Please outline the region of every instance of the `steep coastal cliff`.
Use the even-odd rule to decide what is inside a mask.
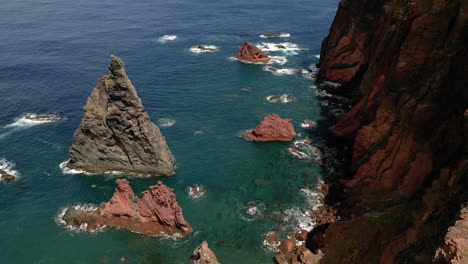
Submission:
[[[309,234],[308,248],[316,252],[320,249],[325,254],[320,263],[425,263],[451,261],[435,257],[435,251],[443,243],[448,227],[454,224],[467,197],[468,143],[468,68],[467,64],[468,30],[468,2],[459,0],[430,1],[426,0],[342,0],[328,37],[323,41],[321,55],[319,79],[341,83],[341,91],[352,91],[355,104],[351,111],[344,115],[330,131],[336,136],[351,141],[353,146],[351,173],[344,179],[331,180],[328,184],[327,204],[337,208],[342,221],[321,226]],[[465,258],[452,263],[467,263],[467,252],[454,254]]]

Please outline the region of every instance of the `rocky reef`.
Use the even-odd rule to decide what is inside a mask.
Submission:
[[[9,182],[9,181],[13,181],[17,178],[15,176],[10,173],[9,173],[4,170],[0,169],[0,180],[3,180]]]
[[[194,251],[193,254],[190,259],[189,264],[219,264],[219,263],[215,255],[210,249],[207,242],[203,241]]]
[[[340,83],[341,87],[334,89],[346,93],[351,92],[355,103],[351,111],[341,117],[330,131],[343,144],[351,144],[350,161],[347,176],[339,179],[327,179],[326,206],[335,210],[339,221],[326,221],[309,233],[306,245],[313,253],[324,252],[321,263],[465,263],[457,259],[463,246],[452,244],[467,242],[449,237],[459,237],[458,231],[449,232],[444,240],[449,226],[454,225],[450,230],[460,230],[459,207],[467,200],[468,146],[468,119],[465,113],[468,106],[468,53],[468,5],[467,1],[387,0],[370,1],[364,0],[342,0],[328,36],[323,42],[321,51],[319,79]],[[438,247],[449,251],[442,250],[439,258],[433,258]]]
[[[239,52],[236,56],[237,59],[244,62],[255,63],[266,63],[271,59],[264,52],[251,43],[247,41],[241,47]]]
[[[295,131],[290,119],[284,119],[274,113],[269,115],[265,116],[263,120],[258,124],[256,128],[250,131],[246,132],[241,135],[245,139],[258,142],[277,141],[283,141],[285,142],[292,141],[296,135]]]
[[[158,127],[150,121],[148,114],[144,110],[143,105],[126,73],[123,61],[116,56],[112,56],[109,68],[109,74],[101,78],[87,101],[80,126],[76,131],[73,137],[73,143],[69,152],[70,159],[66,166],[71,169],[76,169],[92,173],[102,174],[108,172],[118,172],[129,174],[160,176],[173,174],[175,169],[175,161]]]
[[[150,236],[177,235],[185,236],[191,234],[193,230],[184,218],[182,213],[182,209],[178,206],[175,195],[173,190],[160,182],[155,185],[149,187],[149,190],[143,192],[141,199],[135,195],[127,180],[123,179],[117,179],[116,182],[118,186],[110,201],[106,203],[102,203],[98,208],[91,210],[72,207],[66,209],[61,219],[66,225],[76,229],[83,228],[88,231],[98,230],[108,226],[126,229],[138,233],[144,234]]]

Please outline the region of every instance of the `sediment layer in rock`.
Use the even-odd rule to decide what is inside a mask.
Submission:
[[[158,176],[174,174],[175,162],[163,136],[157,126],[151,122],[135,89],[126,74],[123,61],[116,56],[112,56],[109,68],[109,74],[101,78],[87,101],[80,126],[76,131],[73,137],[73,142],[69,152],[70,160],[66,166],[72,169],[77,169],[92,173],[121,172],[127,174],[132,174]]]

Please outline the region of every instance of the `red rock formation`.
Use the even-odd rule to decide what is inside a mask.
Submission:
[[[319,78],[344,84],[341,89],[352,89],[357,100],[351,111],[343,116],[331,130],[334,135],[354,140],[351,174],[347,178],[330,183],[327,199],[330,203],[337,200],[340,204],[340,221],[325,225],[324,231],[317,234],[312,240],[318,242],[309,247],[312,251],[322,248],[325,254],[320,263],[431,263],[438,240],[444,236],[444,231],[448,227],[468,185],[468,120],[464,114],[468,104],[468,67],[466,63],[468,59],[468,6],[465,1],[389,0],[368,1],[362,0],[346,0],[341,2],[328,37],[324,41],[322,47]]]
[[[251,43],[247,41],[241,47],[239,53],[235,57],[241,61],[255,63],[259,62],[261,63],[265,63],[269,61],[271,59],[266,54],[254,45]]]
[[[292,141],[296,134],[293,126],[290,119],[283,119],[275,114],[270,114],[265,117],[254,130],[247,132],[243,133],[242,137],[248,140],[251,140],[259,142],[276,141],[286,141],[284,142]]]
[[[89,230],[96,229],[105,225],[127,229],[131,231],[151,236],[168,235],[179,234],[184,236],[192,233],[192,229],[182,215],[182,209],[178,206],[175,195],[172,189],[160,182],[156,185],[150,186],[149,190],[144,191],[141,199],[134,195],[133,191],[127,180],[117,178],[116,182],[118,186],[113,196],[110,201],[101,205],[97,210],[91,211],[82,211],[71,208],[64,214],[63,219],[67,224],[76,227],[80,227],[85,222]]]

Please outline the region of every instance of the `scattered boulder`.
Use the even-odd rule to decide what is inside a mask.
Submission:
[[[5,171],[0,169],[0,179],[4,180],[8,182],[11,181],[13,181],[17,178],[14,175],[10,174]]]
[[[275,114],[270,114],[265,117],[257,126],[255,129],[244,133],[241,136],[246,139],[259,142],[276,141],[281,141],[285,142],[292,141],[296,134],[293,126],[290,119],[284,119]]]
[[[175,167],[175,162],[163,136],[157,126],[151,122],[135,89],[127,76],[124,66],[124,62],[116,56],[112,56],[109,68],[109,74],[101,78],[87,101],[80,126],[76,131],[73,137],[73,142],[69,152],[70,159],[66,166],[71,169],[76,169],[92,173],[100,174],[110,172],[119,172],[129,174],[156,176],[170,175],[174,173]]]
[[[83,228],[88,231],[92,231],[107,226],[121,228],[150,236],[173,235],[177,234],[183,236],[191,234],[193,230],[183,217],[182,210],[177,204],[176,197],[172,189],[160,182],[155,185],[149,187],[149,190],[143,192],[141,199],[134,195],[133,191],[127,180],[117,178],[116,182],[118,186],[113,196],[109,202],[101,204],[97,209],[91,210],[80,209],[69,207],[61,219],[68,225],[75,228]]]
[[[247,41],[241,47],[239,52],[236,56],[237,59],[244,62],[255,63],[266,63],[271,59],[266,54],[254,45],[251,43]]]
[[[219,264],[219,263],[215,255],[210,249],[207,242],[203,241],[194,251],[193,254],[190,259],[189,264]]]
[[[264,241],[264,245],[270,250],[276,250],[281,244],[281,242],[278,236],[273,232],[271,232],[267,234]]]

